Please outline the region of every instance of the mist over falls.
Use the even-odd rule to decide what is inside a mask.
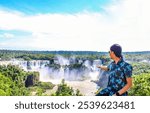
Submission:
[[[107,73],[97,68],[96,66],[102,64],[101,60],[97,59],[93,60],[81,58],[71,57],[56,56],[54,59],[50,60],[33,60],[29,61],[19,60],[4,61],[2,62],[1,60],[1,64],[10,64],[17,65],[26,71],[38,71],[40,74],[40,81],[46,82],[50,81],[59,80],[65,79],[65,81],[82,81],[89,80],[94,82],[98,84],[103,87],[105,87],[107,84],[107,76],[101,76]],[[100,80],[102,81],[100,82],[96,82]]]

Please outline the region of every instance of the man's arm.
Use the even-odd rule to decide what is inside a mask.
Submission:
[[[132,86],[132,77],[127,77],[129,78],[126,78],[127,83],[122,89],[117,92],[121,95],[127,91],[128,91],[128,88],[129,90]]]
[[[97,68],[99,68],[103,70],[108,71],[108,70],[107,66],[97,66]]]

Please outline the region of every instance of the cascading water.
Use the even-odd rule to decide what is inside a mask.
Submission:
[[[52,79],[59,79],[59,80],[63,79],[71,81],[76,81],[89,79],[94,80],[100,79],[103,77],[104,71],[101,70],[97,68],[97,65],[101,65],[102,64],[101,60],[92,60],[94,61],[88,60],[76,59],[75,57],[67,58],[65,58],[61,56],[56,56],[55,60],[54,61],[55,64],[59,65],[59,67],[57,69],[53,67],[49,67],[50,61],[46,60],[35,60],[29,61],[17,60],[5,61],[1,61],[1,64],[5,64],[7,65],[9,64],[18,65],[23,69],[26,71],[38,71],[40,74],[40,80],[43,81],[49,81]]]
[[[74,58],[76,57],[65,58],[62,56],[56,56],[54,59],[53,65],[50,61],[46,60],[36,60],[28,61],[18,60],[4,61],[3,63],[8,64],[18,65],[23,69],[26,71],[38,71],[40,74],[40,81],[47,82],[52,82],[58,84],[63,79],[65,79],[66,82],[73,87],[75,87],[80,90],[87,95],[93,95],[93,93],[92,94],[89,92],[92,92],[96,91],[97,85],[100,85],[100,87],[106,87],[107,83],[107,74],[103,71],[98,68],[97,69],[97,65],[101,65],[102,64],[101,60],[89,60]],[[0,62],[2,65],[2,61]],[[98,81],[101,80],[100,82]]]

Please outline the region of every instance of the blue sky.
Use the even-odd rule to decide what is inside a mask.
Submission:
[[[4,0],[0,1],[0,6],[6,8],[14,10],[17,10],[27,14],[31,14],[46,13],[75,13],[80,12],[86,10],[92,12],[98,12],[102,10],[101,6],[102,6],[112,1],[110,0]]]
[[[0,49],[6,49],[29,50],[77,50],[81,51],[85,50],[94,51],[108,51],[110,46],[115,43],[120,44],[123,48],[124,51],[146,51],[150,50],[148,47],[149,44],[148,41],[150,38],[150,26],[149,22],[150,18],[149,9],[149,0],[1,0],[0,3]]]

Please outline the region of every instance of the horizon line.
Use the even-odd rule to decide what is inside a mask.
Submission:
[[[61,51],[66,52],[102,52],[107,53],[107,51],[98,51],[94,50],[96,51],[92,50],[32,50],[18,49],[0,49],[0,51],[6,51],[4,50],[9,51],[23,51],[36,52],[63,52]],[[121,53],[128,53],[141,52],[150,52],[150,50],[144,50],[142,51],[124,51]]]

